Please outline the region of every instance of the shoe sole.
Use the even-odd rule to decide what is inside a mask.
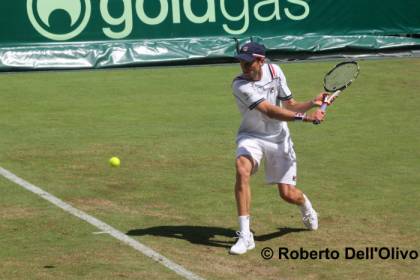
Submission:
[[[248,248],[247,249],[245,252],[241,253],[233,252],[230,250],[229,249],[229,254],[234,255],[240,255],[244,254],[249,251],[255,248],[255,243],[254,245]]]

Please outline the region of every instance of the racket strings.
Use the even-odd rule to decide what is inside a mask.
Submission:
[[[345,87],[349,85],[357,76],[359,70],[357,64],[350,63],[348,64],[343,64],[337,67],[332,71],[325,77],[325,87],[328,91],[332,92]]]

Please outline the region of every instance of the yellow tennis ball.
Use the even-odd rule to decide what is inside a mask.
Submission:
[[[119,167],[121,163],[119,158],[117,157],[112,157],[111,159],[110,157],[109,164],[113,167]]]

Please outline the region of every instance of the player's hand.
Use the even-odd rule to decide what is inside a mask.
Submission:
[[[331,99],[329,98],[330,96],[330,94],[326,92],[321,92],[318,96],[317,95],[313,101],[312,101],[314,105],[318,106],[319,107],[324,103],[328,104],[326,105],[330,105],[334,102],[335,98],[335,97]]]
[[[317,109],[316,111],[312,113],[308,116],[307,117],[307,121],[319,124],[321,122],[325,119],[325,117],[326,113],[320,109]]]

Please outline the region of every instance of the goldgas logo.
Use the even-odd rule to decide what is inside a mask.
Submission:
[[[91,13],[91,5],[90,0],[27,0],[27,12],[31,23],[36,30],[43,36],[52,40],[59,41],[63,41],[71,39],[80,34],[86,27],[90,19]]]
[[[182,29],[190,29],[194,25],[201,25],[201,29],[205,30],[215,28],[219,31],[232,35],[240,35],[246,33],[251,25],[256,22],[264,23],[268,22],[280,24],[280,21],[301,21],[307,18],[310,12],[309,0],[203,0],[199,1],[187,0],[98,0],[27,0],[27,14],[32,25],[39,34],[53,41],[64,41],[72,39],[79,35],[86,29],[87,25],[91,23],[90,34],[97,36],[105,36],[111,39],[137,38],[149,33],[154,34],[155,30],[159,30],[163,33],[168,32],[167,24],[178,26]],[[100,16],[90,23],[92,8]],[[200,2],[200,11],[197,11],[197,5],[192,4]],[[191,35],[201,35],[200,31]],[[167,36],[175,36],[169,28],[171,34]],[[160,25],[164,25],[164,27],[157,29]],[[256,5],[251,6],[250,2]]]

